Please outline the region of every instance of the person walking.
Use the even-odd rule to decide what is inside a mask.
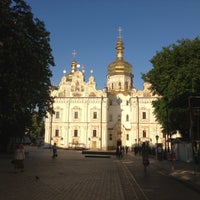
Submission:
[[[126,156],[128,153],[128,151],[129,147],[127,145],[125,148],[126,152]]]
[[[58,156],[57,154],[57,150],[56,143],[54,143],[54,146],[53,144],[52,149],[53,153],[52,158],[54,158]]]
[[[122,150],[121,145],[119,145],[118,147],[117,145],[116,154],[117,158],[121,159],[119,158],[121,158]]]
[[[149,164],[148,150],[148,146],[144,143],[142,145],[142,160],[144,168],[144,171],[145,175],[147,172],[147,168]]]
[[[16,147],[14,155],[14,164],[15,172],[16,174],[19,169],[22,173],[24,171],[24,167],[25,153],[23,144],[18,144]]]

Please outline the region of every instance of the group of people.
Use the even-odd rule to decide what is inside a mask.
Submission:
[[[14,163],[14,169],[16,174],[19,171],[23,172],[24,171],[24,167],[25,153],[24,145],[20,143],[21,144],[17,144],[14,152],[14,156],[11,162],[12,162],[13,165]],[[57,151],[57,147],[55,142],[53,146],[52,145],[52,149],[53,155],[52,153],[52,158],[56,158],[58,156]]]
[[[123,158],[124,154],[126,154],[127,156],[129,147],[127,146],[125,147],[121,145],[120,145],[118,146],[117,147],[116,152],[116,156],[119,158]]]
[[[142,145],[141,150],[142,159],[142,163],[144,167],[144,171],[145,173],[147,172],[147,168],[149,164],[149,155],[148,157],[149,152],[147,151],[149,151],[148,144],[145,143],[145,141]],[[116,149],[116,155],[118,159],[123,158],[124,154],[128,154],[128,148],[129,150],[128,146],[125,147],[121,145],[118,145]]]
[[[23,144],[18,144],[16,147],[14,155],[14,158],[12,162],[14,163],[15,172],[17,172],[19,169],[22,173],[24,170],[24,166],[25,152]],[[148,145],[144,143],[142,145],[142,161],[144,168],[144,170],[145,174],[147,170],[147,166],[149,165],[148,148]],[[128,154],[128,146],[125,147],[121,145],[118,145],[116,151],[116,156],[119,158],[123,158],[124,154]],[[52,153],[53,151],[52,157],[53,159],[57,157],[58,156],[57,151],[57,147],[55,142],[54,145],[52,147]]]

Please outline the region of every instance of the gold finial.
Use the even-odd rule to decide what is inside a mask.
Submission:
[[[116,53],[117,56],[117,59],[122,60],[123,58],[123,52],[124,48],[122,38],[122,29],[120,26],[118,29],[119,35],[118,36],[118,40],[116,44],[116,48],[117,52],[116,51],[117,55]]]
[[[119,36],[118,34],[118,39],[121,40],[122,38],[122,28],[120,26],[118,29]]]
[[[72,54],[74,59],[73,60],[71,66],[71,70],[73,74],[76,70],[77,68],[77,63],[75,59],[77,53],[76,50],[73,50]]]
[[[75,59],[77,54],[76,50],[73,50],[72,54],[75,61]]]

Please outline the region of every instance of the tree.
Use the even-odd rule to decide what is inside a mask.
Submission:
[[[31,139],[32,141],[36,141],[36,139],[43,137],[44,137],[45,131],[44,119],[40,117],[39,117],[37,112],[35,112],[32,116],[32,125],[28,131],[27,129],[27,134]]]
[[[43,22],[36,18],[33,18],[33,14],[31,12],[31,8],[22,0],[0,0],[0,16],[1,14],[0,26],[0,97],[0,145],[1,149],[5,149],[10,137],[14,137],[17,136],[22,137],[27,129],[31,126],[32,114],[37,110],[39,116],[42,117],[46,115],[46,111],[50,108],[53,100],[50,96],[50,89],[51,85],[50,80],[52,73],[49,66],[54,66],[54,62],[50,46],[49,32],[45,30],[45,26]]]
[[[142,75],[143,79],[151,83],[151,88],[153,92],[162,97],[152,104],[155,108],[155,114],[158,120],[162,124],[164,131],[172,132],[178,130],[186,137],[189,129],[189,125],[190,119],[189,120],[188,100],[189,96],[194,95],[200,95],[200,40],[198,37],[192,40],[186,39],[182,40],[178,40],[177,43],[171,45],[167,47],[163,47],[162,51],[158,52],[151,60],[153,67],[150,71]]]

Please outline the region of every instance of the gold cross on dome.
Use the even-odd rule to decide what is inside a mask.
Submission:
[[[119,34],[118,39],[120,39],[121,41],[122,37],[122,28],[120,26],[118,29]]]
[[[74,49],[72,53],[74,60],[77,54],[76,50],[75,51]]]

